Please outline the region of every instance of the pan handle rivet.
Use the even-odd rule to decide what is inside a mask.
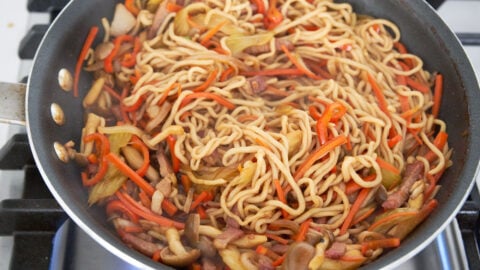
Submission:
[[[51,110],[51,116],[55,123],[58,125],[62,126],[65,122],[65,115],[61,107],[56,103],[52,103],[50,108]]]
[[[70,161],[67,149],[62,144],[58,142],[54,142],[54,149],[57,156],[60,160],[66,163]]]
[[[67,91],[71,91],[73,87],[73,79],[72,74],[65,68],[61,68],[58,74],[58,81],[59,85],[63,90]]]

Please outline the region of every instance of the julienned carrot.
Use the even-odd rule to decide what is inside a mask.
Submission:
[[[181,182],[183,186],[185,192],[187,195],[190,189],[192,184],[188,176],[183,174],[181,176]]]
[[[286,245],[290,242],[286,239],[285,239],[278,235],[267,233],[266,232],[265,236],[281,244]]]
[[[166,9],[170,12],[176,12],[180,11],[183,7],[183,6],[173,3],[169,2],[170,3],[167,3]]]
[[[301,71],[307,76],[310,78],[318,80],[323,78],[318,76],[311,71],[307,69],[304,65],[302,65],[296,57],[290,52],[286,46],[282,44],[281,47],[282,51],[286,54],[287,58],[291,61],[296,68]]]
[[[262,14],[266,13],[265,12],[265,6],[263,0],[251,0],[251,1],[257,8],[257,13]]]
[[[114,153],[110,153],[104,157],[111,163],[120,171],[128,177],[151,197],[153,194],[155,190],[151,185],[147,182],[132,169],[116,155]]]
[[[448,138],[448,134],[446,132],[442,131],[440,131],[435,138],[433,142],[434,146],[441,151],[444,147],[446,143]],[[437,157],[437,156],[434,152],[430,150],[425,156],[425,157],[429,162],[433,162]]]
[[[195,199],[192,203],[190,209],[191,210],[195,209],[195,208],[209,196],[207,191],[202,191]]]
[[[370,190],[371,189],[365,188],[359,192],[357,197],[352,205],[352,206],[349,212],[340,229],[340,230],[339,234],[342,235],[346,233],[352,222],[356,214],[367,197],[368,194]]]
[[[440,108],[442,96],[443,94],[443,78],[442,74],[437,74],[435,78],[434,95],[433,101],[434,103],[432,109],[432,115],[436,118],[437,118]]]
[[[320,119],[322,115],[320,114],[318,110],[315,106],[311,105],[310,107],[309,105],[309,112],[310,116],[316,120],[319,120]]]
[[[125,205],[122,201],[118,200],[112,200],[107,204],[106,208],[106,212],[108,216],[110,216],[115,212],[120,212],[128,216],[131,222],[138,223],[138,216],[128,208]]]
[[[395,174],[400,174],[400,170],[399,169],[395,167],[391,164],[379,157],[377,157],[376,161],[380,168],[386,169],[386,170],[390,171]]]
[[[381,239],[368,241],[361,244],[361,251],[364,255],[368,250],[374,249],[383,248],[389,248],[398,247],[400,244],[400,239],[398,238],[388,238],[384,239]]]
[[[105,84],[104,83],[103,89],[108,92],[111,96],[115,98],[119,101],[123,100],[122,99],[120,95],[112,88]]]
[[[151,199],[142,189],[138,194],[138,196],[142,204],[143,205],[148,208],[152,207],[151,206]]]
[[[408,217],[412,217],[412,218],[418,215],[419,211],[415,210],[411,210],[413,211],[405,212],[400,212],[392,214],[378,220],[369,226],[368,231],[372,231],[376,228],[386,223],[388,223],[398,218],[403,217],[407,218]]]
[[[282,203],[287,204],[287,202],[286,198],[285,193],[278,179],[274,179],[273,181],[277,194],[278,198]],[[288,216],[288,212],[286,212],[283,208],[282,210],[282,214],[284,218],[287,218]]]
[[[354,181],[352,180],[346,183],[345,191],[346,195],[349,195],[363,188]],[[376,178],[376,174],[371,174],[363,178],[363,180],[366,181],[371,181],[375,179]]]
[[[156,223],[161,226],[170,227],[174,227],[178,229],[184,229],[185,224],[181,223],[159,215],[144,207],[137,202],[127,194],[117,191],[115,194],[119,200],[123,202],[128,209],[137,215],[145,219]]]
[[[316,127],[317,133],[319,140],[320,144],[322,145],[326,142],[328,135],[328,123],[332,121],[337,121],[346,113],[346,109],[341,103],[335,102],[330,104],[329,104],[326,109],[317,122]]]
[[[278,259],[274,261],[273,260],[272,266],[275,267],[282,265],[286,257],[286,254],[283,255]]]
[[[209,40],[229,21],[227,20],[225,20],[219,23],[219,24],[208,30],[200,40],[200,43],[204,46],[206,46]]]
[[[169,135],[166,139],[169,147],[170,155],[171,153],[172,167],[174,172],[176,173],[179,171],[180,167],[180,161],[175,154],[175,150],[176,139],[173,135]]]
[[[133,136],[132,139],[132,146],[136,148],[141,151],[144,160],[142,165],[138,170],[137,168],[136,172],[139,176],[144,177],[149,167],[150,163],[150,155],[148,147],[144,144],[142,140],[135,136]]]
[[[191,100],[199,98],[205,98],[212,99],[221,105],[231,110],[235,109],[235,105],[226,99],[216,94],[207,92],[196,92],[198,93],[193,93],[186,96],[185,97],[182,101],[180,107],[183,107],[187,105]]]
[[[216,77],[218,72],[218,69],[216,69],[211,72],[206,81],[192,90],[194,92],[201,92],[205,90],[212,84]]]
[[[112,65],[113,60],[117,55],[120,49],[121,45],[125,42],[129,42],[133,41],[133,37],[129,35],[120,35],[115,38],[114,43],[114,47],[110,53],[104,60],[104,70],[108,73],[112,73],[113,71],[113,63]]]
[[[307,220],[303,222],[300,226],[299,230],[295,238],[296,243],[297,242],[301,242],[305,240],[307,232],[308,232],[310,225],[312,221],[312,219],[307,219]]]
[[[268,250],[265,246],[261,245],[258,245],[255,251],[257,252],[255,253],[262,255],[266,255],[268,251]]]
[[[121,65],[128,68],[135,66],[136,62],[136,57],[141,48],[142,45],[139,38],[137,36],[134,40],[134,44],[133,51],[130,53],[126,53],[123,57],[122,62],[121,60]]]
[[[208,218],[208,214],[207,216],[205,209],[200,205],[198,206],[197,207],[197,212],[199,215],[201,219],[206,219]]]
[[[368,81],[371,86],[378,103],[380,109],[390,118],[390,113],[388,110],[388,105],[386,101],[385,97],[382,90],[381,90],[374,77],[369,73],[367,73],[367,77]]]
[[[421,92],[425,94],[430,92],[430,87],[420,82],[415,80],[410,77],[406,77],[406,81],[408,86],[412,87],[412,88]]]
[[[225,70],[221,73],[219,81],[221,82],[226,81],[229,77],[235,70],[231,65],[230,67]]]
[[[388,145],[391,149],[392,148],[404,138],[399,134],[398,134],[392,138],[388,140]]]
[[[144,95],[143,95],[138,98],[138,99],[134,104],[130,106],[126,106],[122,104],[122,110],[123,110],[127,112],[134,112],[138,110],[144,103],[145,99],[146,99]]]
[[[170,200],[166,199],[165,198],[162,202],[162,208],[167,214],[171,216],[175,215],[175,214],[178,210],[178,209]]]
[[[135,0],[125,0],[125,6],[132,14],[136,16],[140,11],[135,5]]]
[[[302,75],[305,73],[297,68],[289,68],[287,69],[270,69],[254,71],[243,71],[239,74],[246,76],[255,76],[259,75],[268,76],[297,76]]]
[[[159,249],[155,251],[152,255],[152,260],[158,262],[161,260],[161,253],[162,249]]]
[[[89,50],[98,32],[98,27],[94,26],[90,29],[84,44],[82,48],[76,63],[74,75],[73,93],[74,97],[78,97],[78,87],[80,76],[81,69],[84,61]]]
[[[159,106],[163,105],[163,104],[167,99],[170,92],[170,91],[176,87],[180,90],[178,91],[181,92],[181,84],[177,83],[174,83],[168,87],[162,94],[161,98],[158,100],[157,105]]]
[[[354,219],[351,224],[351,226],[355,225],[369,217],[369,216],[375,212],[376,208],[374,206],[367,211],[361,215],[355,218]]]
[[[271,30],[273,29],[283,21],[283,16],[281,12],[277,9],[276,5],[277,1],[275,0],[270,0],[269,3],[269,7],[267,11],[266,12],[264,19],[264,25],[266,29]]]
[[[100,153],[98,153],[97,157],[97,161],[99,161],[100,165],[97,172],[93,177],[89,178],[86,172],[82,172],[81,176],[82,180],[82,184],[85,186],[92,186],[101,181],[105,175],[107,171],[108,167],[108,161],[104,158],[110,151],[110,144],[108,139],[105,135],[98,133],[91,133],[93,134],[86,135],[83,140],[86,143],[92,142],[94,141],[97,148],[99,148]]]
[[[343,144],[347,141],[346,137],[344,135],[340,135],[328,141],[322,146],[318,148],[312,153],[308,156],[304,163],[300,165],[300,166],[297,170],[294,175],[294,179],[297,181],[301,178],[310,167],[319,159],[329,152],[333,150],[337,147]]]

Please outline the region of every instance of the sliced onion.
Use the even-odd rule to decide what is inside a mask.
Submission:
[[[103,60],[110,54],[114,47],[114,44],[111,42],[103,42],[98,45],[95,50],[95,58],[101,60]]]
[[[267,43],[274,37],[274,33],[272,32],[267,32],[260,34],[247,36],[241,35],[233,35],[226,38],[225,43],[232,53],[233,54],[235,54],[241,52],[245,49],[253,46],[262,45]]]
[[[188,5],[180,10],[176,15],[174,21],[174,29],[176,34],[180,36],[185,36],[189,34],[190,28],[190,27],[187,21],[190,14],[193,13],[198,13],[200,12],[205,13],[209,11],[210,9],[206,4],[198,2]]]
[[[136,23],[136,19],[134,15],[130,13],[126,7],[122,4],[120,3],[116,5],[115,11],[111,25],[110,30],[110,34],[113,36],[117,36],[121,35],[126,34],[134,27]]]

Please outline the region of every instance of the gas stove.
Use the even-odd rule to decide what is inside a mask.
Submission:
[[[71,221],[54,199],[44,184],[32,158],[24,127],[0,125],[0,178],[4,187],[0,190],[0,269],[135,269],[99,245]],[[3,62],[11,63],[6,70],[0,70],[0,81],[25,81],[30,69],[33,57],[43,35],[55,17],[68,2],[68,0],[22,0],[9,2],[6,8],[6,1],[0,4],[0,32],[5,32],[6,37],[0,45],[0,58]],[[467,201],[450,225],[428,246],[421,252],[395,269],[422,269],[427,266],[432,269],[480,269],[480,256],[479,252],[480,196],[477,183]],[[430,0],[429,4],[438,9],[439,14],[454,31],[462,43],[480,79],[480,24],[474,23],[477,15],[480,11],[480,0]]]

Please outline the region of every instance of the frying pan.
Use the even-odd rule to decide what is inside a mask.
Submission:
[[[123,244],[112,227],[107,222],[103,209],[87,204],[87,191],[81,184],[79,168],[73,162],[66,164],[58,160],[53,147],[54,142],[66,143],[69,139],[78,143],[83,119],[82,98],[91,83],[91,76],[83,72],[80,83],[80,98],[73,98],[72,93],[60,90],[57,79],[58,70],[65,68],[73,72],[75,63],[90,27],[94,25],[100,26],[101,17],[112,18],[115,4],[120,1],[110,0],[72,0],[56,19],[45,36],[35,57],[27,88],[25,111],[27,132],[34,157],[45,182],[54,196],[70,217],[87,233],[108,250],[135,266],[143,269],[163,267]],[[441,72],[445,78],[443,100],[440,117],[446,121],[449,134],[449,143],[454,150],[452,160],[454,165],[446,171],[440,182],[442,188],[436,197],[440,204],[429,218],[405,239],[400,247],[388,252],[372,263],[363,267],[367,269],[377,269],[397,266],[416,254],[432,241],[446,226],[452,219],[467,197],[474,182],[480,153],[480,91],[472,67],[456,37],[426,2],[406,0],[389,1],[377,0],[349,0],[356,12],[389,19],[398,25],[402,34],[402,40],[410,51],[418,55],[424,60],[426,69]],[[54,102],[59,104],[65,112],[66,122],[63,126],[56,125],[50,115],[50,105]],[[104,35],[101,29],[96,42]]]

